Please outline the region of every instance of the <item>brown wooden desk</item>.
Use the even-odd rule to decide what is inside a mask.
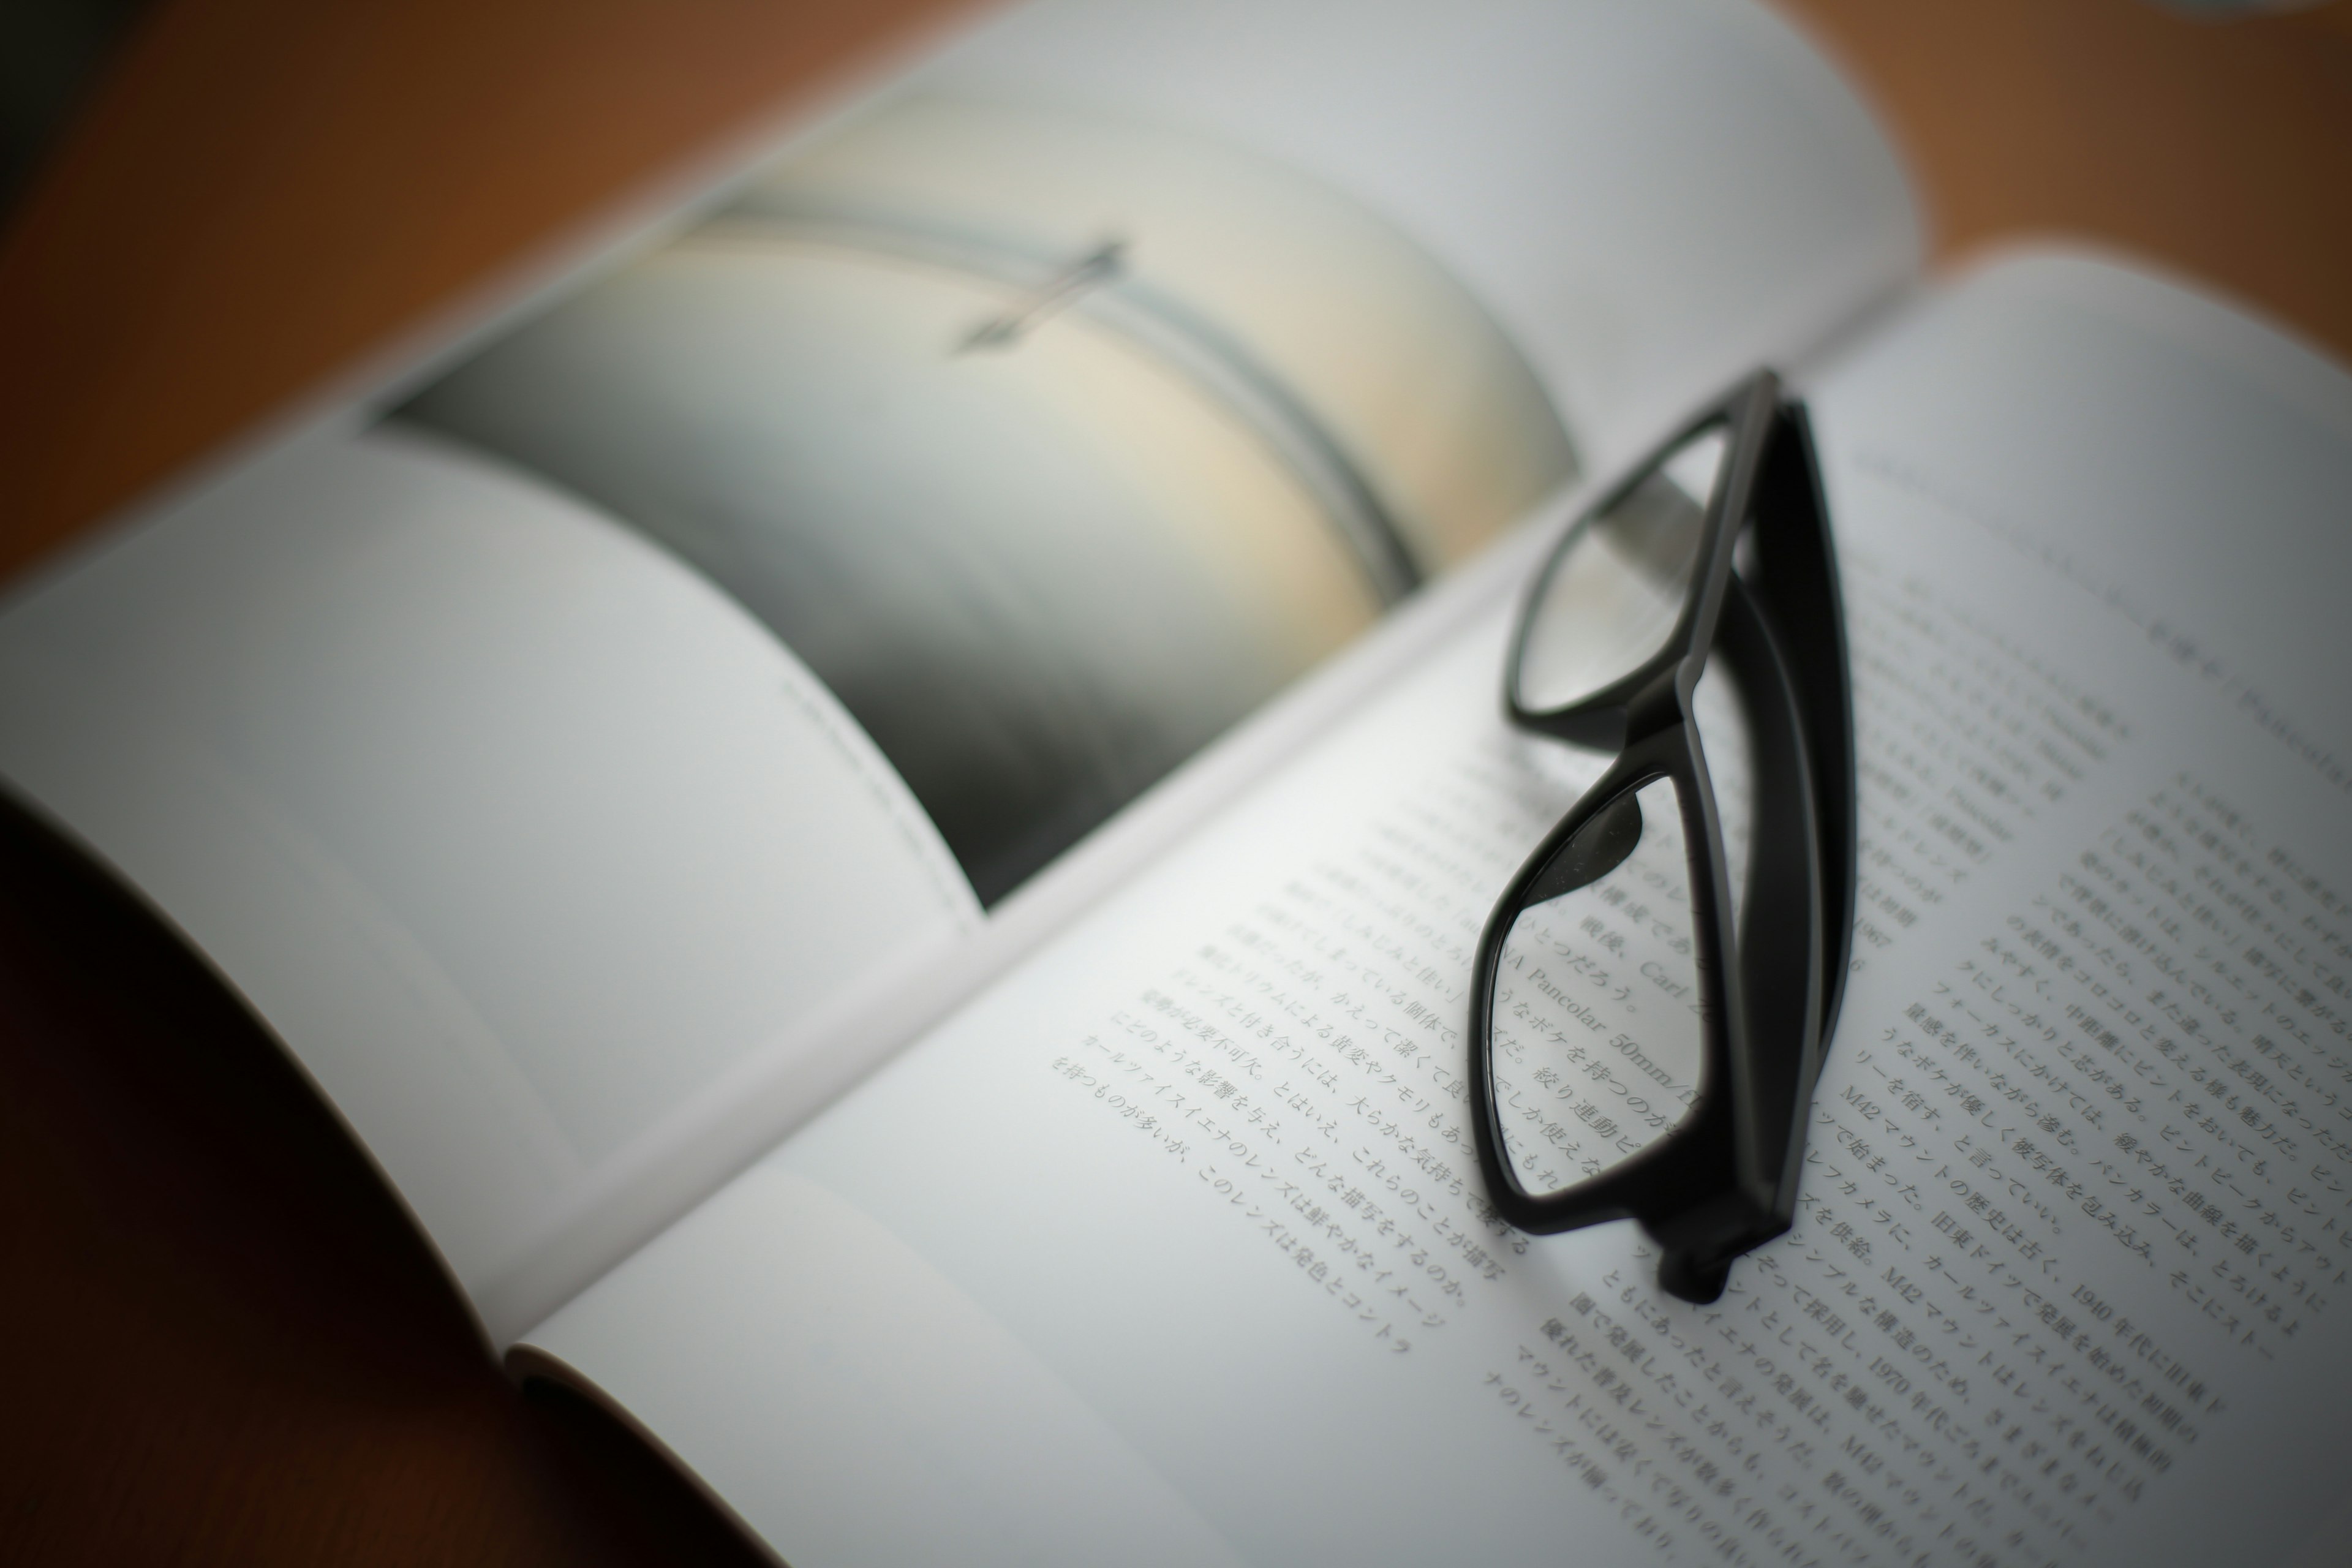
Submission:
[[[689,1495],[591,1420],[518,1395],[498,1373],[416,1237],[322,1107],[206,973],[137,910],[16,818],[0,818],[0,1561],[124,1563],[581,1563],[740,1559],[741,1550]],[[163,0],[0,242],[0,570],[20,565],[215,444],[255,424],[627,190],[958,9],[954,0]],[[2210,26],[2116,0],[1791,0],[1872,95],[1912,159],[1947,257],[2004,233],[2067,231],[2125,245],[2235,291],[2352,359],[2352,0],[2297,16]]]

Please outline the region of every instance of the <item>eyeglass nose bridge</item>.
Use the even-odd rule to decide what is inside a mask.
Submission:
[[[1641,742],[1685,721],[1688,716],[1687,703],[1677,689],[1684,661],[1676,660],[1656,670],[1638,688],[1618,700],[1583,704],[1560,711],[1540,714],[1515,713],[1513,717],[1520,725],[1570,744],[1621,755]]]
[[[1695,684],[1696,674],[1686,667],[1703,665],[1706,650],[1701,648],[1696,655],[1669,664],[1623,704],[1620,744],[1627,750],[1654,736],[1688,721],[1690,715],[1688,697],[1684,688],[1686,676]]]

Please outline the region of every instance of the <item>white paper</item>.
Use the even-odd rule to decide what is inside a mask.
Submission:
[[[1460,1100],[1468,948],[1500,883],[1598,763],[1507,731],[1494,710],[1507,605],[772,1156],[758,1177],[592,1289],[530,1338],[632,1405],[790,1561],[860,1561],[856,1498],[814,1498],[741,1448],[745,1431],[794,1429],[794,1411],[719,1385],[701,1349],[711,1314],[755,1311],[762,1285],[710,1262],[799,1220],[810,1182],[894,1238],[1039,1357],[1248,1561],[2283,1563],[2328,1519],[2348,1446],[2334,1415],[2352,1360],[2340,1283],[2352,1114],[2339,909],[2351,895],[2340,621],[2236,615],[2234,606],[2322,601],[2347,548],[2328,532],[2352,468],[2352,383],[2299,349],[2163,285],[2077,259],[2042,257],[1986,271],[1866,348],[1812,391],[1845,569],[1862,726],[1863,912],[1844,1016],[1818,1092],[1795,1230],[1736,1266],[1724,1300],[1702,1309],[1665,1298],[1633,1226],[1528,1239],[1485,1211]],[[919,1511],[930,1495],[916,1466],[893,1465],[890,1496]],[[973,1448],[1018,1434],[985,1415],[961,1429]],[[2227,527],[2229,583],[2212,583],[2211,532]],[[756,1354],[790,1361],[805,1348],[782,1332]]]
[[[838,707],[729,599],[572,496],[516,472],[390,434],[363,405],[324,416],[305,435],[19,589],[0,623],[0,770],[16,791],[121,872],[217,966],[316,1079],[410,1204],[496,1337],[511,1336],[664,1226],[1030,942],[1118,881],[1336,709],[1346,678],[1244,727],[982,921],[956,892],[938,839]],[[1917,223],[1892,156],[1829,68],[1769,14],[1717,4],[1280,6],[1050,5],[994,19],[882,94],[947,88],[1107,105],[1248,146],[1326,181],[1412,233],[1495,310],[1565,411],[1588,461],[1601,460],[1757,356],[1796,354],[1912,275]]]
[[[376,433],[297,454],[182,511],[0,622],[0,718],[16,784],[58,809],[198,945],[274,1027],[372,1148],[460,1278],[489,1285],[572,1204],[584,1183],[749,1065],[791,1058],[843,994],[882,984],[978,925],[979,910],[934,831],[864,736],[788,652],[700,580],[569,497],[433,445]]]

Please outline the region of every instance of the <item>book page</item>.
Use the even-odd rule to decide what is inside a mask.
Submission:
[[[1645,423],[1755,354],[1797,353],[1908,278],[1918,248],[1911,205],[1889,152],[1827,67],[1769,16],[1736,5],[1154,6],[1096,0],[998,16],[676,215],[429,354],[383,388],[20,594],[0,625],[0,766],[16,792],[110,862],[204,952],[293,1052],[379,1160],[499,1338],[535,1321],[1377,681],[1441,616],[1351,663],[1340,658]]]
[[[1468,967],[1490,900],[1601,761],[1509,730],[1496,714],[1508,599],[1196,838],[534,1332],[526,1342],[623,1404],[794,1564],[922,1560],[1098,1561],[1106,1552],[1253,1561],[2034,1564],[2287,1562],[2330,1514],[2349,1447],[2335,1411],[2352,1363],[2342,1288],[2351,1084],[2343,984],[2352,720],[2340,689],[2341,497],[2352,478],[2352,379],[2278,337],[2168,286],[2094,262],[2044,254],[1997,265],[1927,303],[1812,387],[1852,630],[1861,746],[1861,911],[1844,1010],[1815,1100],[1794,1229],[1740,1262],[1713,1306],[1668,1299],[1632,1224],[1535,1238],[1503,1225],[1485,1199],[1465,1112]],[[1594,1043],[1588,1129],[1634,1070]]]

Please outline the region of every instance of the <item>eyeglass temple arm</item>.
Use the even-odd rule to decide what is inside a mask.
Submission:
[[[1738,1045],[1724,1065],[1730,1078],[1713,1114],[1728,1117],[1720,1181],[1691,1207],[1640,1215],[1662,1249],[1660,1286],[1683,1300],[1706,1303],[1720,1296],[1731,1260],[1787,1230],[1793,1217],[1795,1177],[1819,1056],[1821,901],[1813,794],[1790,673],[1755,598],[1736,574],[1728,581],[1714,646],[1736,677],[1750,719],[1749,785],[1756,807],[1749,841],[1745,907],[1736,912],[1735,982],[1727,988],[1739,1016]]]
[[[1857,866],[1856,744],[1847,631],[1826,497],[1808,416],[1802,403],[1782,405],[1758,482],[1754,505],[1758,524],[1754,586],[1793,679],[1818,809],[1823,928],[1822,1032],[1824,1041],[1835,1027],[1851,959]]]

